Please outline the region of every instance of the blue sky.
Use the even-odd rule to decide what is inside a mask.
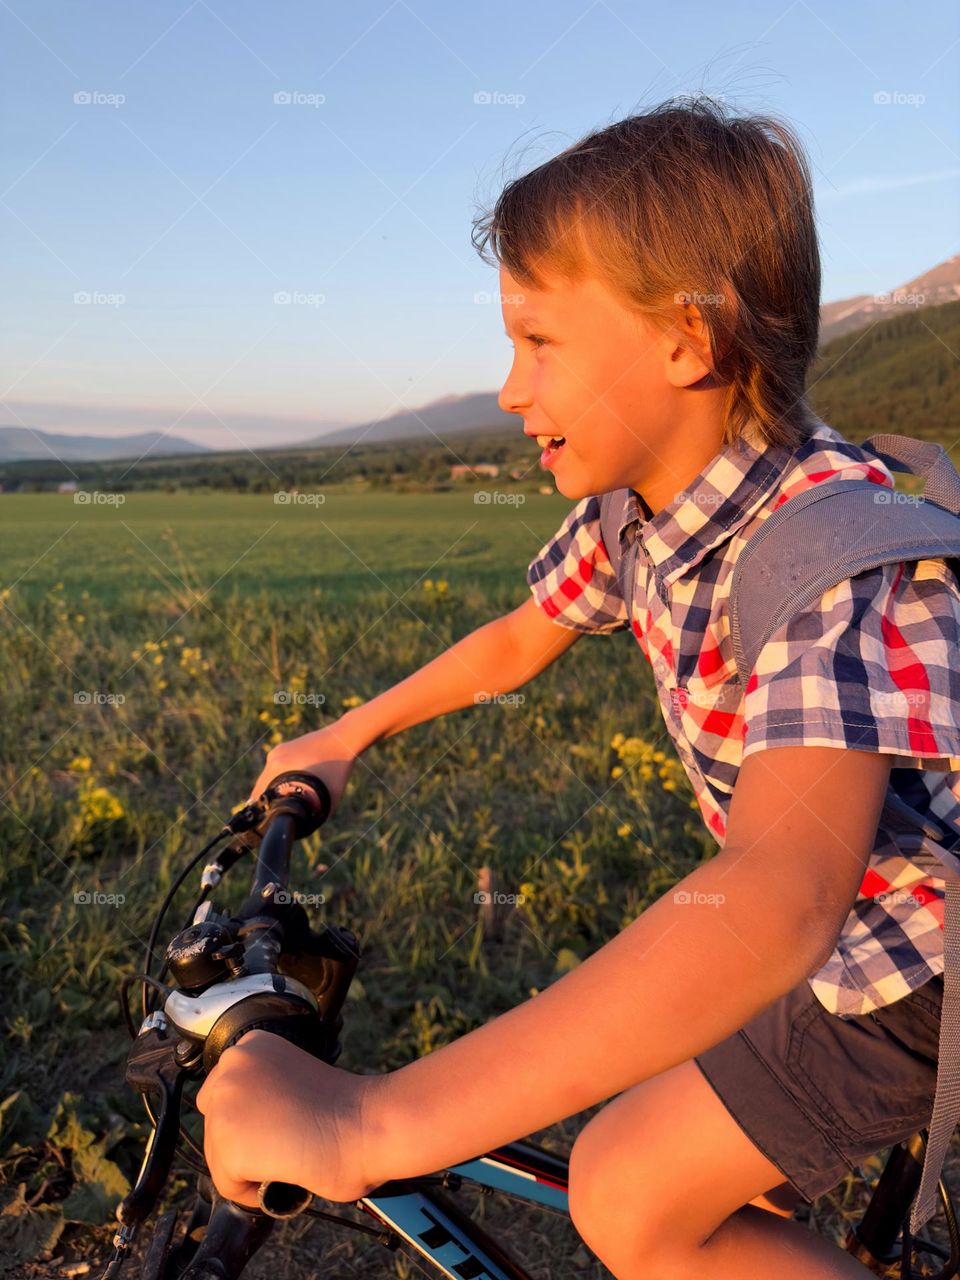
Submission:
[[[610,0],[466,4],[424,0],[248,3],[244,0],[91,3],[0,0],[3,114],[0,221],[4,240],[2,423],[111,435],[156,427],[221,448],[303,440],[321,424],[368,420],[452,394],[498,388],[510,361],[497,304],[474,300],[496,283],[469,243],[474,206],[492,202],[504,180],[531,167],[589,130],[678,93],[708,91],[744,110],[774,112],[796,125],[814,167],[824,269],[823,301],[893,288],[956,252],[960,218],[960,8],[951,0],[908,6],[897,3],[700,3],[675,7]]]

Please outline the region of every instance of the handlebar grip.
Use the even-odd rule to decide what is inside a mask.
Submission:
[[[261,830],[262,837],[254,880],[253,893],[261,892],[270,882],[285,884],[289,873],[291,850],[295,841],[306,838],[325,822],[331,811],[331,797],[323,781],[315,775],[290,770],[276,777],[264,793],[267,811]]]
[[[306,1208],[313,1198],[313,1193],[306,1188],[287,1182],[267,1180],[261,1183],[258,1192],[258,1202],[262,1211],[273,1218],[284,1219],[296,1216]]]
[[[332,799],[324,782],[316,775],[301,771],[287,771],[274,778],[261,797],[261,802],[266,802],[268,818],[274,814],[284,812],[295,814],[297,819],[295,839],[302,839],[309,835],[325,822],[331,813]]]

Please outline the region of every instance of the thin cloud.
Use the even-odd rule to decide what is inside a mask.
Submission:
[[[960,167],[911,175],[892,175],[857,178],[838,187],[827,187],[817,192],[817,200],[821,203],[826,200],[844,198],[865,194],[873,194],[940,182],[960,177]]]

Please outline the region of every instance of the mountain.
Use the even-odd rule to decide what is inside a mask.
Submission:
[[[27,460],[98,461],[128,458],[153,457],[210,452],[206,447],[182,438],[154,431],[125,436],[111,437],[58,434],[17,426],[0,426],[0,462]]]
[[[445,396],[415,410],[406,410],[385,418],[324,434],[307,443],[315,447],[331,445],[384,442],[466,430],[499,431],[513,427],[522,428],[522,421],[518,415],[504,413],[497,404],[498,392],[493,391]]]
[[[935,440],[952,450],[957,444],[957,424],[960,419],[960,380],[955,352],[960,351],[960,300],[918,311],[914,308],[900,308],[898,313],[866,328],[840,335],[821,348],[809,378],[812,404],[818,414],[852,440],[859,441],[874,433],[891,432]]]
[[[888,292],[874,295],[860,295],[821,306],[820,345],[845,333],[862,328],[878,319],[927,307],[940,305],[960,299],[960,255],[955,255],[918,277]]]

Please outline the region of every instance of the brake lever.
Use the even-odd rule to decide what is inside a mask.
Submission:
[[[145,1021],[128,1054],[126,1081],[143,1095],[153,1095],[159,1099],[159,1108],[155,1114],[155,1127],[148,1140],[144,1158],[134,1186],[118,1207],[117,1217],[122,1226],[134,1229],[149,1216],[157,1202],[171,1170],[180,1128],[182,1089],[188,1072],[176,1058],[177,1038],[168,1027],[165,1014],[155,1010]]]

